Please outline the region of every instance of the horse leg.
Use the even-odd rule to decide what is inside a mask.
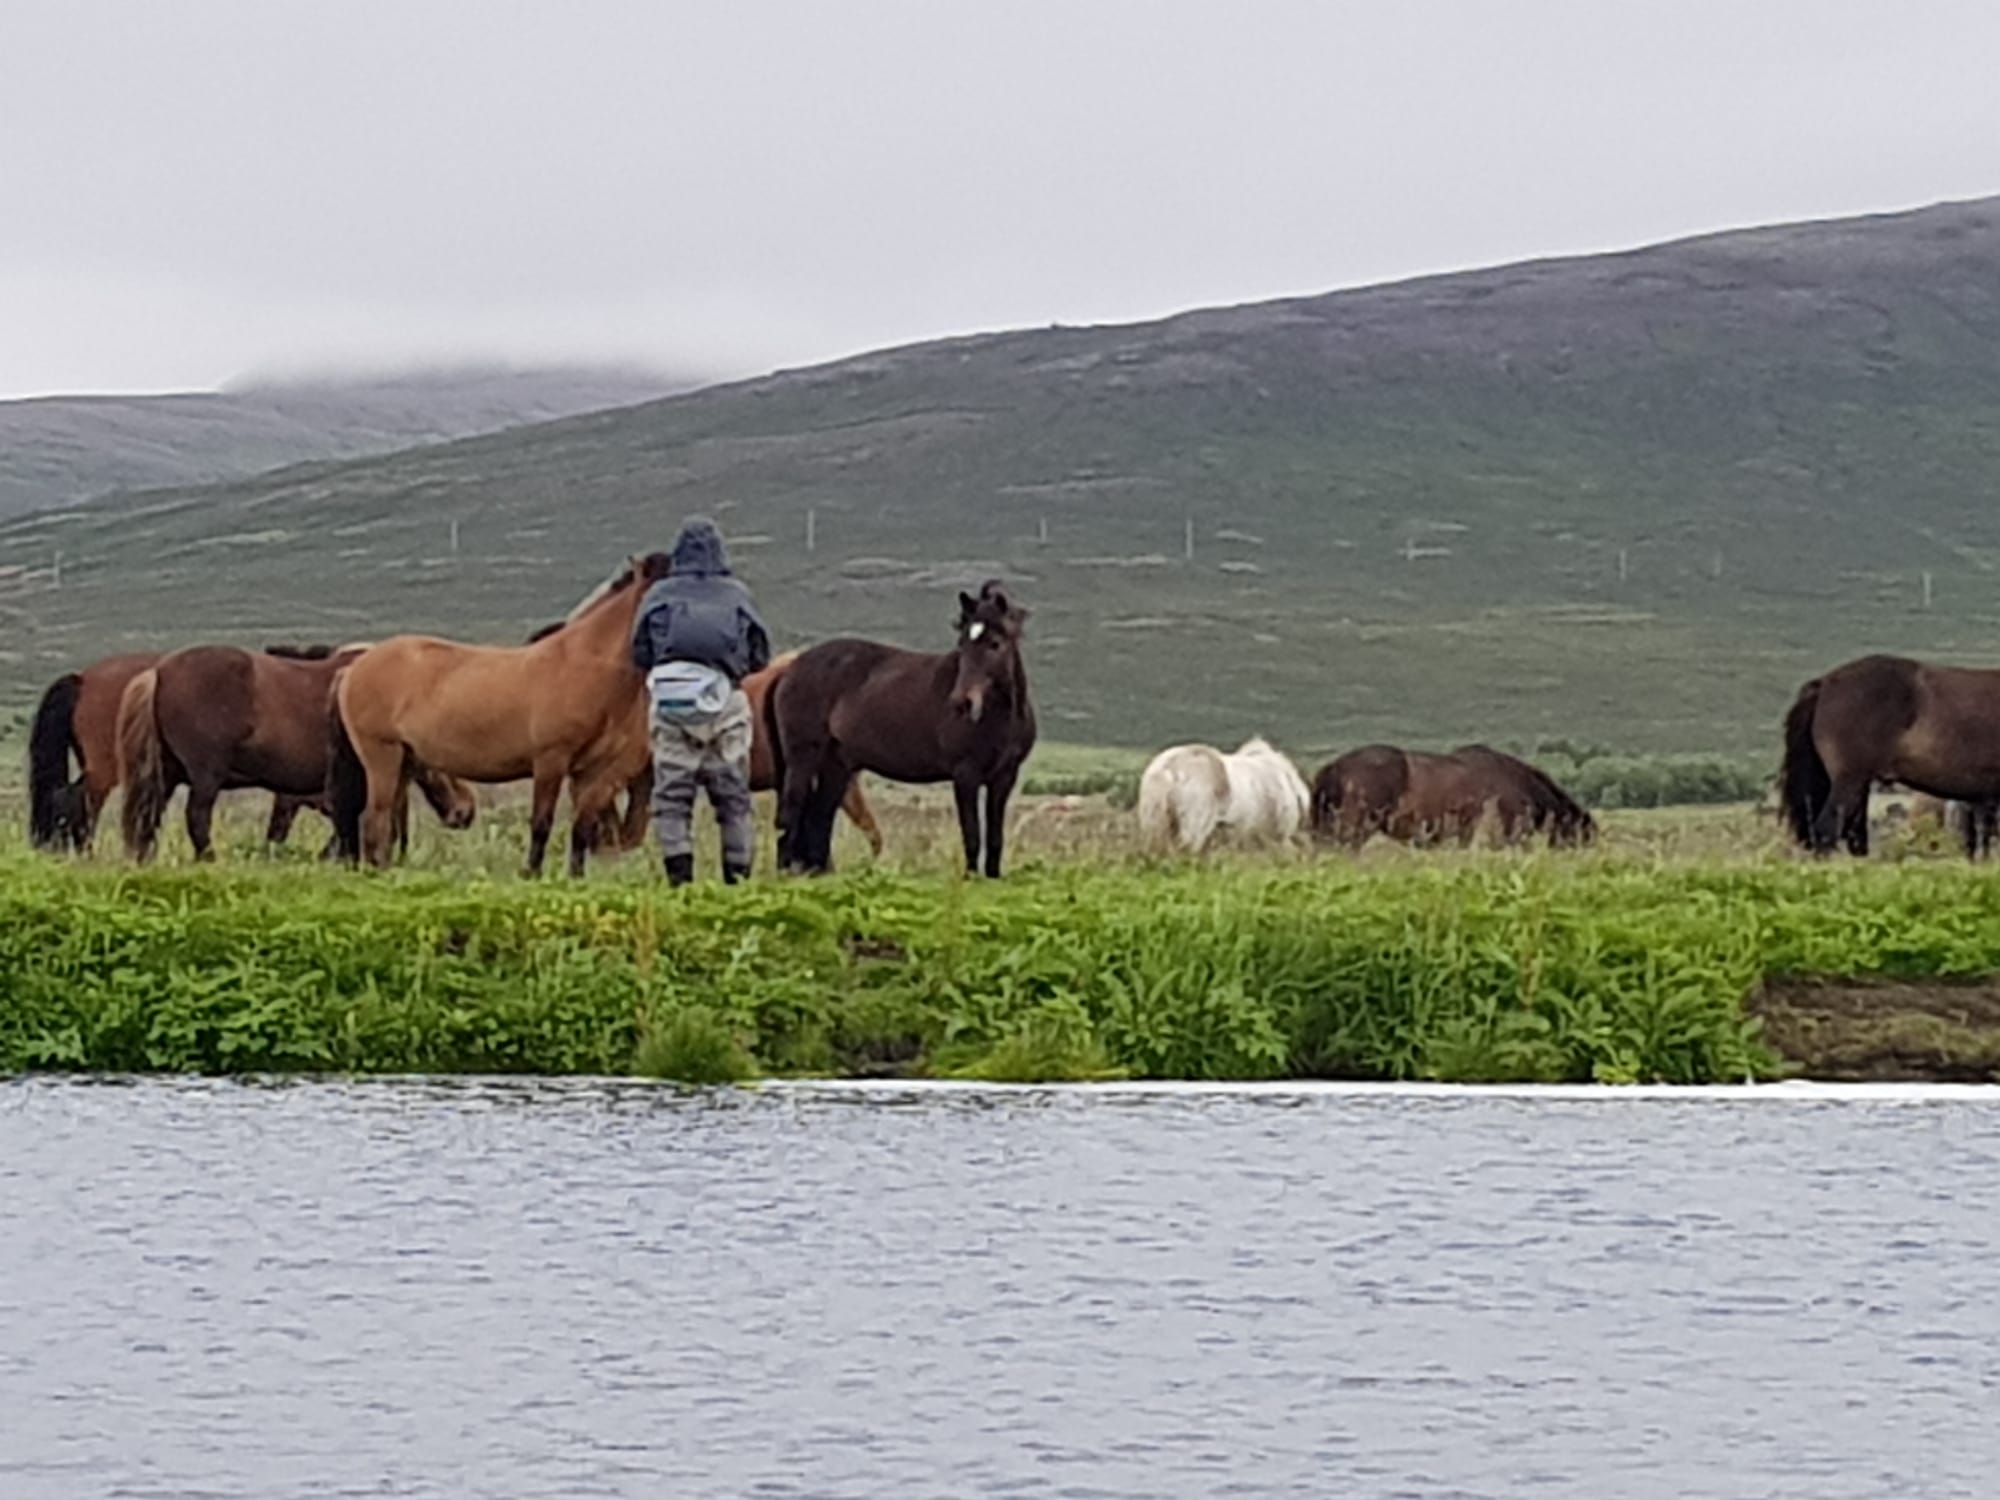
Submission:
[[[212,816],[220,790],[219,783],[204,779],[190,779],[185,814],[187,832],[197,860],[201,862],[210,862],[214,857],[212,843]]]
[[[581,878],[585,872],[588,854],[607,838],[615,852],[619,843],[617,822],[612,815],[617,794],[627,783],[613,765],[600,761],[587,763],[574,771],[570,778],[571,800],[571,827],[568,869],[571,878]]]
[[[777,858],[780,868],[786,871],[804,872],[811,868],[811,847],[806,835],[806,815],[815,781],[827,752],[825,741],[815,738],[787,746],[779,801]]]
[[[953,788],[962,840],[967,873],[978,874],[981,846],[981,833],[978,800],[981,784],[974,774],[962,773],[954,777]]]
[[[1005,836],[1005,817],[1007,805],[1015,785],[1018,768],[1009,768],[995,776],[986,786],[986,816],[985,871],[987,877],[996,879],[1001,876]]]
[[[1833,777],[1830,790],[1813,823],[1812,851],[1816,854],[1830,854],[1843,840],[1851,853],[1864,856],[1867,851],[1866,817],[1868,796],[1872,778],[1845,773]]]
[[[871,807],[862,789],[860,777],[857,773],[849,782],[842,803],[842,811],[860,829],[868,843],[872,855],[879,859],[884,850],[884,839]]]
[[[385,868],[389,865],[395,829],[395,807],[403,782],[406,751],[400,743],[355,739],[352,747],[365,775],[366,797],[360,828],[361,856],[374,867]]]
[[[534,765],[530,839],[523,876],[531,880],[541,875],[559,797],[568,769],[566,761],[545,758]]]
[[[802,856],[808,869],[821,873],[830,872],[833,867],[832,848],[836,822],[852,772],[830,753],[822,759],[804,816],[804,839]]]
[[[307,804],[307,800],[280,793],[274,795],[270,816],[267,822],[266,841],[268,846],[280,846],[286,843],[299,810]]]

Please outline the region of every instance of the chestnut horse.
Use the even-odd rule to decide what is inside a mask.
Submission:
[[[30,739],[30,835],[35,847],[83,852],[89,849],[104,806],[120,779],[117,734],[118,711],[125,689],[136,676],[158,664],[162,652],[116,654],[56,679],[45,692],[34,719]],[[276,794],[265,836],[270,843],[283,844],[300,808],[325,806],[323,792],[308,798]],[[271,646],[264,649],[274,655],[313,660],[331,654],[331,646]],[[81,774],[74,780],[69,779],[69,762],[73,754]]]
[[[983,869],[989,878],[1001,875],[1006,807],[1022,765],[1036,741],[1036,723],[1019,642],[1027,616],[996,581],[985,584],[977,598],[962,593],[954,650],[932,655],[853,638],[830,641],[802,652],[787,667],[765,703],[781,783],[779,859],[783,867],[811,871],[830,870],[833,820],[857,772],[871,771],[895,782],[952,782],[968,871]],[[978,797],[986,793],[983,841]]]
[[[569,870],[579,877],[613,795],[636,775],[644,681],[632,661],[630,644],[638,605],[648,585],[669,571],[665,553],[635,556],[572,611],[561,628],[530,644],[516,647],[477,646],[412,634],[372,646],[341,674],[335,693],[333,772],[328,787],[343,847],[356,847],[372,864],[386,864],[396,796],[410,759],[474,782],[495,783],[533,778],[531,832],[525,874],[540,875],[562,786],[570,786],[572,821]]]
[[[1868,796],[1876,782],[1894,782],[1920,792],[1983,809],[1968,819],[1967,850],[1975,858],[1986,843],[1981,830],[1992,826],[1991,804],[2000,801],[2000,670],[1946,667],[1894,656],[1874,655],[1852,660],[1803,685],[1785,719],[1781,791],[1783,812],[1797,842],[1817,854],[1831,853],[1842,842],[1855,856],[1868,853]]]
[[[123,833],[128,853],[142,862],[152,857],[166,803],[179,785],[189,787],[185,823],[198,860],[212,858],[211,824],[215,801],[223,790],[256,787],[278,793],[270,832],[283,834],[299,806],[321,806],[329,767],[327,719],[331,691],[340,671],[363,650],[254,652],[230,646],[197,646],[170,653],[132,679],[122,697],[117,724],[119,778],[125,787]],[[470,788],[463,783],[419,768],[414,778],[448,828],[468,827],[477,808]],[[406,819],[406,797],[397,811]]]
[[[1446,756],[1374,744],[1346,754],[1325,765],[1313,780],[1312,821],[1315,833],[1356,849],[1377,833],[1408,844],[1432,845],[1449,840],[1467,846],[1489,823],[1504,844],[1519,844],[1540,833],[1555,847],[1587,843],[1595,839],[1595,820],[1544,772],[1518,758],[1482,745],[1467,745]]]

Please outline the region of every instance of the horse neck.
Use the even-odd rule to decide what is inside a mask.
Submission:
[[[547,646],[560,653],[582,659],[610,657],[619,665],[630,668],[629,645],[639,602],[645,588],[643,582],[636,580],[623,588],[609,593],[576,618],[529,649]]]

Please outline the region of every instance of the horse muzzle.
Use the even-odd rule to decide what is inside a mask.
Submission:
[[[952,699],[951,706],[956,713],[974,723],[978,723],[982,717],[984,709],[984,694],[975,692],[957,696]]]

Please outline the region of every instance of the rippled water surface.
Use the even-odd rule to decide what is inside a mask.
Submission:
[[[0,1496],[1254,1496],[1989,1496],[2000,1492],[2000,1109],[1985,1101],[1855,1102],[1372,1096],[869,1095],[804,1089],[698,1097],[623,1085],[24,1083],[0,1089]]]

